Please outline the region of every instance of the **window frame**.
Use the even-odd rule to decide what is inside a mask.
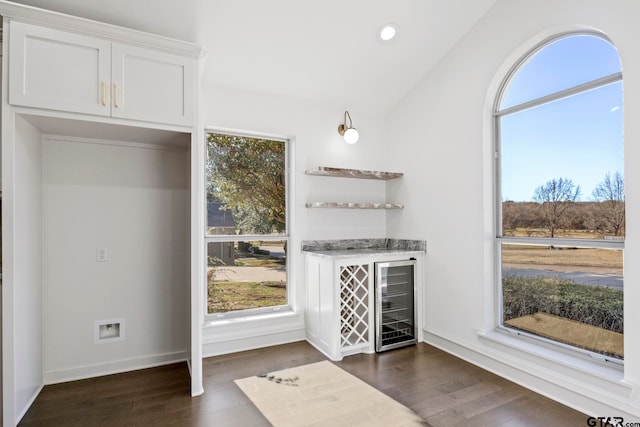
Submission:
[[[207,235],[207,202],[206,167],[204,171],[205,179],[204,194],[201,196],[205,199],[204,208],[204,247],[205,261],[204,265],[206,278],[207,266],[206,257],[208,253],[208,243],[215,243],[233,242],[242,241],[286,241],[287,248],[291,248],[291,237],[290,226],[292,215],[291,209],[292,180],[292,164],[293,138],[288,136],[259,132],[213,127],[205,127],[204,132],[204,159],[207,163],[207,135],[211,133],[284,142],[285,146],[285,169],[284,173],[285,183],[285,234],[263,234],[255,235],[245,234]],[[203,287],[204,320],[208,323],[236,318],[244,318],[272,314],[279,314],[293,311],[292,302],[293,294],[291,280],[293,276],[291,265],[292,253],[287,250],[286,259],[286,291],[287,303],[282,305],[255,308],[218,313],[208,313],[208,284],[206,280]]]
[[[506,116],[520,112],[619,82],[623,82],[622,71],[615,73],[515,105],[500,110],[500,106],[514,77],[529,60],[544,48],[561,39],[576,36],[591,36],[600,38],[614,46],[610,39],[603,34],[595,31],[575,31],[556,34],[542,41],[529,50],[513,64],[499,86],[493,107],[492,116],[493,124],[494,206],[495,218],[494,260],[496,317],[495,324],[496,331],[520,338],[526,338],[579,356],[597,360],[620,368],[624,367],[624,360],[606,356],[596,352],[584,349],[520,330],[504,326],[502,259],[502,244],[548,245],[621,250],[624,258],[625,239],[611,240],[504,236],[502,226],[502,146],[501,119]]]

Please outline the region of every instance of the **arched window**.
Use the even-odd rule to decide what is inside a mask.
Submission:
[[[565,34],[547,41],[519,60],[503,84],[495,103],[497,237],[499,329],[524,335],[621,363],[624,358],[623,337],[623,258],[625,227],[624,173],[623,166],[623,94],[621,64],[616,48],[600,34]]]

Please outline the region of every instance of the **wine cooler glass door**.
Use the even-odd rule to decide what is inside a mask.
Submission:
[[[376,313],[376,351],[382,351],[416,343],[415,300],[415,260],[376,263]]]

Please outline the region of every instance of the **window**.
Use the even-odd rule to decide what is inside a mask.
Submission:
[[[604,38],[595,34],[570,34],[549,40],[522,58],[504,82],[496,102],[495,116],[497,188],[497,236],[499,328],[621,364],[624,358],[623,337],[623,259],[625,228],[624,172],[623,167],[623,92],[621,66],[616,49]]]
[[[207,261],[207,314],[216,318],[230,315],[279,310],[288,305],[287,276],[287,248],[289,240],[287,214],[287,140],[210,131],[206,133],[206,234],[205,238]]]

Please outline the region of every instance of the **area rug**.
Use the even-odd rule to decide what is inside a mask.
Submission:
[[[406,407],[328,361],[324,361],[269,373],[265,373],[234,381],[250,399],[274,427],[303,426],[423,426],[428,425],[423,419]]]

